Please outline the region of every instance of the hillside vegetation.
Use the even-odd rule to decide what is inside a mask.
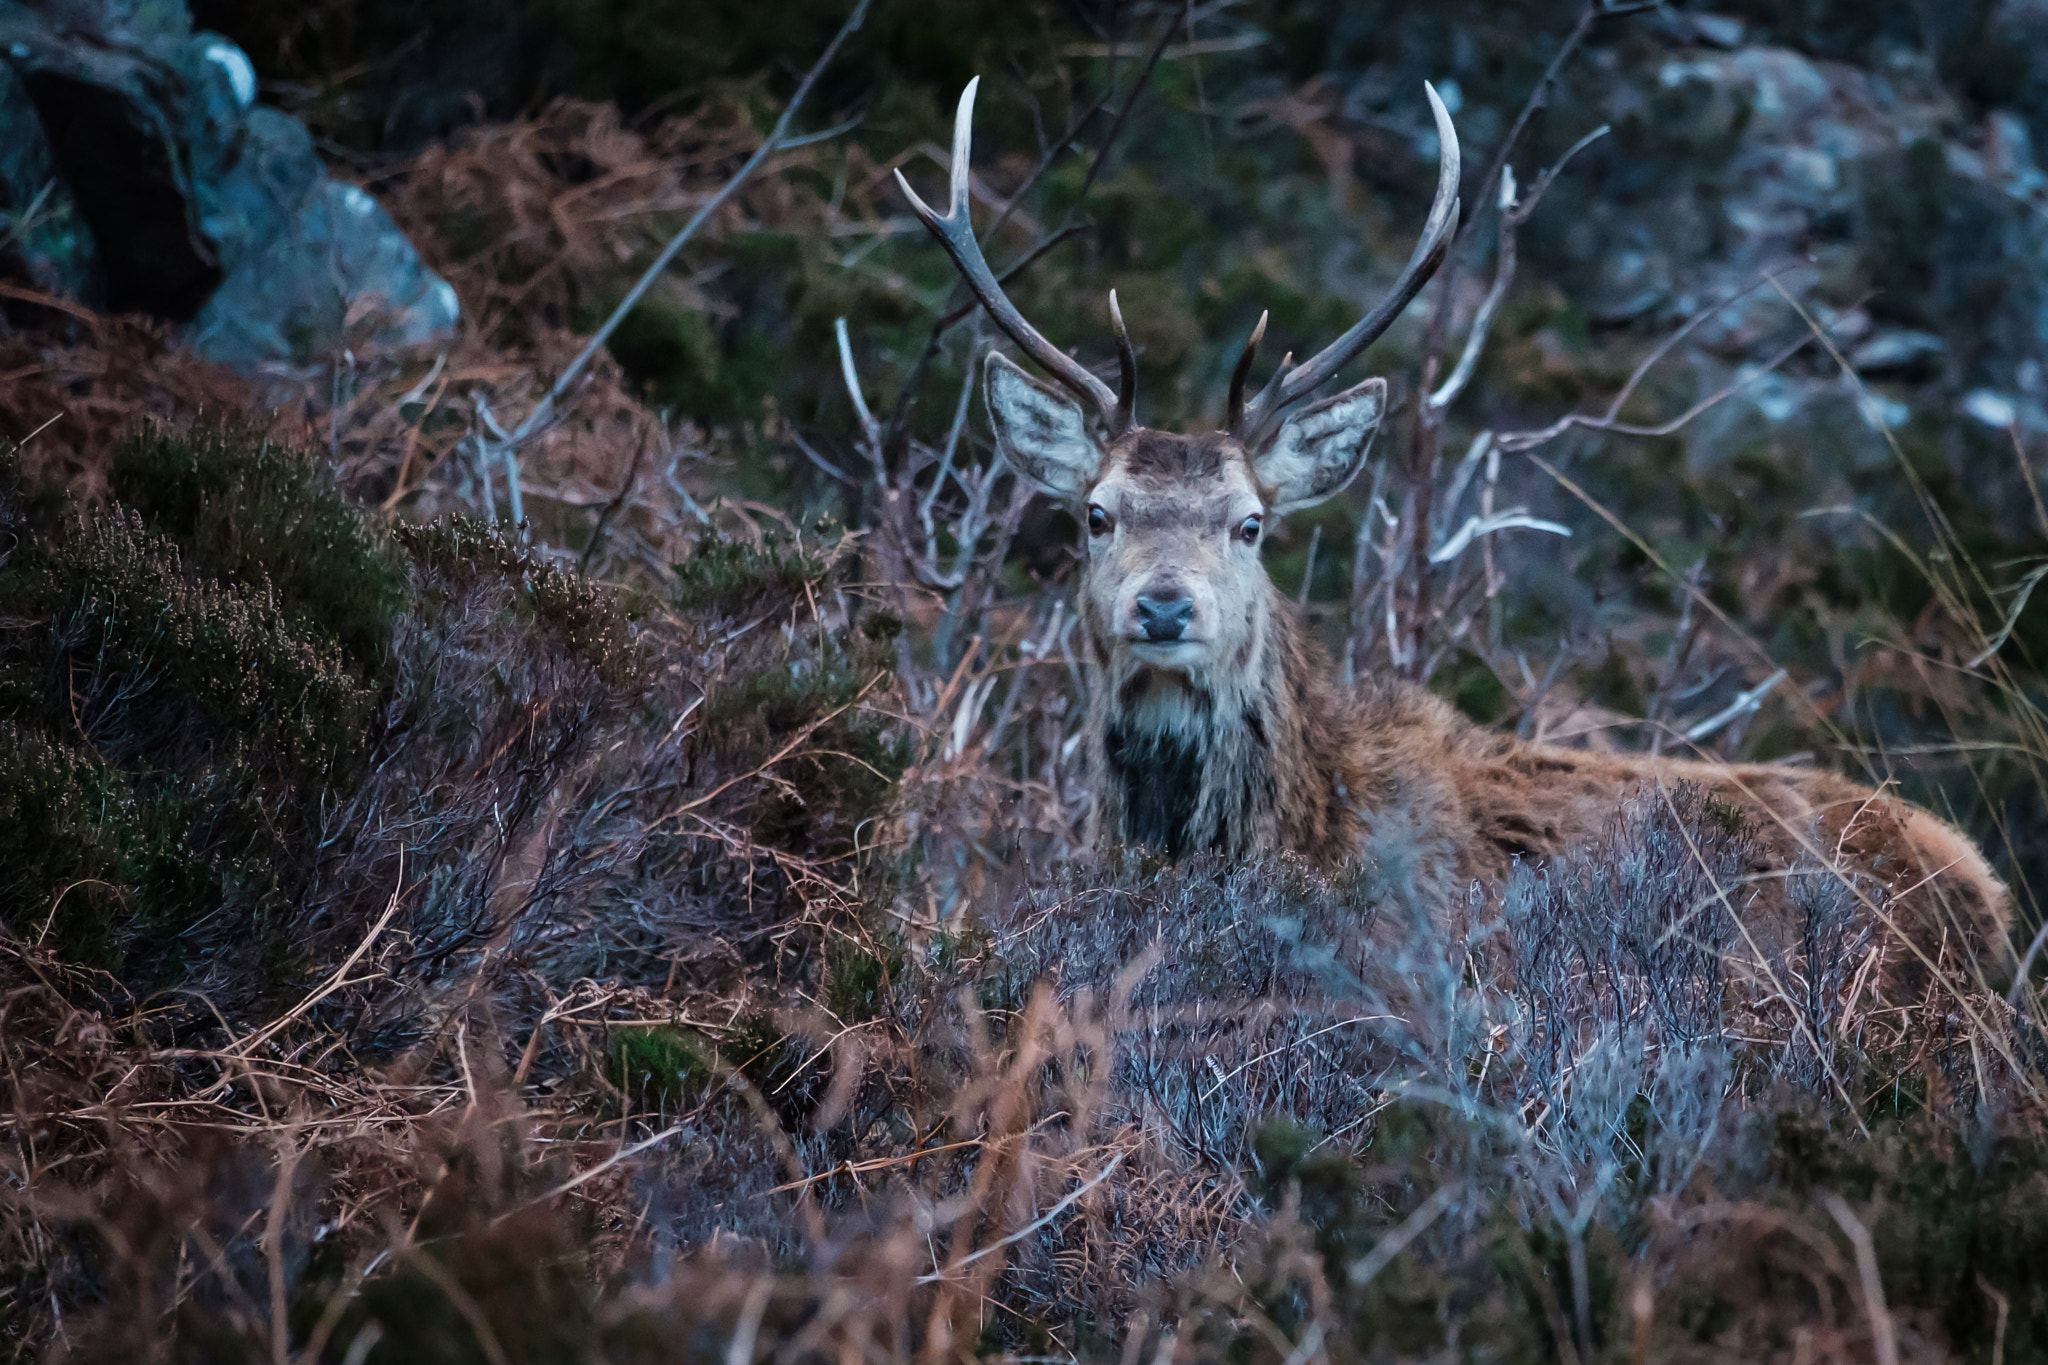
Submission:
[[[2048,1360],[2048,1071],[2035,892],[2048,851],[2038,585],[2048,532],[2036,481],[2048,425],[2024,327],[2040,286],[2030,152],[2032,30],[2006,5],[1896,25],[1823,4],[1737,16],[1651,6],[873,5],[777,150],[697,236],[542,425],[514,431],[675,229],[742,164],[848,6],[364,4],[201,6],[461,295],[461,333],[424,352],[363,347],[241,376],[203,366],[158,325],[11,301],[0,342],[0,1357],[50,1360],[1123,1362]],[[1451,89],[1465,139],[1467,232],[1450,268],[1369,358],[1398,404],[1359,486],[1281,528],[1266,554],[1347,675],[1402,674],[1497,728],[1565,744],[1823,764],[1897,788],[1968,827],[2016,890],[2012,953],[1939,974],[1889,973],[1882,895],[1818,862],[1793,872],[1797,932],[1761,936],[1740,913],[1750,830],[1692,788],[1634,793],[1597,844],[1449,907],[1423,900],[1396,853],[1330,879],[1281,856],[1239,865],[1089,847],[1071,525],[996,459],[971,381],[993,338],[893,189],[897,165],[933,199],[954,98],[979,73],[977,224],[1036,324],[1091,365],[1109,362],[1108,287],[1139,338],[1142,421],[1213,424],[1242,337],[1271,309],[1259,371],[1344,329],[1407,258],[1436,164],[1420,81]]]

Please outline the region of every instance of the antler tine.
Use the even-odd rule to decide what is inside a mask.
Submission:
[[[917,196],[900,170],[895,173],[901,190],[924,225],[946,250],[970,288],[997,326],[1044,370],[1079,397],[1095,406],[1114,428],[1120,407],[1118,398],[1107,385],[1041,335],[1006,296],[974,237],[969,206],[969,188],[972,114],[979,77],[969,81],[958,103],[952,149],[949,213],[942,217]]]
[[[1269,319],[1269,310],[1265,310],[1250,334],[1232,373],[1226,410],[1226,431],[1233,435],[1241,435],[1245,411],[1244,388],[1259,345],[1265,332]]]
[[[1133,421],[1136,384],[1136,365],[1135,352],[1123,319],[1115,290],[1111,289],[1108,296],[1110,318],[1119,353],[1119,388],[1115,410],[1108,423],[1112,436],[1119,435],[1128,430]]]
[[[1421,236],[1406,267],[1388,295],[1351,329],[1303,364],[1280,375],[1248,407],[1243,423],[1245,443],[1255,445],[1275,432],[1286,413],[1306,399],[1344,365],[1378,339],[1434,275],[1447,253],[1459,221],[1460,147],[1450,113],[1432,85],[1424,83],[1440,141],[1439,179],[1435,197]]]

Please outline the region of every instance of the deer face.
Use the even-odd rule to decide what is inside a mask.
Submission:
[[[1071,508],[1082,526],[1085,570],[1080,588],[1089,628],[1121,687],[1150,673],[1164,674],[1212,696],[1247,669],[1262,638],[1273,592],[1260,557],[1260,544],[1275,517],[1331,497],[1350,483],[1364,465],[1385,405],[1385,382],[1375,379],[1289,415],[1256,450],[1224,431],[1185,436],[1137,426],[1110,440],[1094,434],[1078,401],[1036,381],[997,353],[988,362],[987,402],[1002,454],[1020,474]]]
[[[964,90],[956,111],[948,208],[943,216],[917,196],[899,169],[897,179],[912,208],[946,251],[996,326],[1060,386],[1044,386],[998,353],[988,359],[987,402],[1002,454],[1026,479],[1073,508],[1083,526],[1087,554],[1081,594],[1092,633],[1112,669],[1118,696],[1143,711],[1145,698],[1199,689],[1214,698],[1248,683],[1275,599],[1257,552],[1269,519],[1330,497],[1356,477],[1385,408],[1385,384],[1375,378],[1320,402],[1313,395],[1386,330],[1438,268],[1458,227],[1460,153],[1449,111],[1433,89],[1425,88],[1439,137],[1438,187],[1421,238],[1389,293],[1341,336],[1299,366],[1286,357],[1263,390],[1247,400],[1245,389],[1265,321],[1255,327],[1231,379],[1225,431],[1180,436],[1133,425],[1137,360],[1112,290],[1108,308],[1118,344],[1120,381],[1116,391],[1038,332],[1007,297],[972,231],[968,190],[976,78]]]

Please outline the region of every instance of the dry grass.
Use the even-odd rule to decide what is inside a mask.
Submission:
[[[60,488],[90,505],[104,500],[110,452],[139,419],[151,418],[179,425],[246,414],[256,407],[250,385],[240,377],[196,358],[179,346],[165,325],[136,317],[101,317],[71,304],[7,284],[4,296],[18,322],[0,321],[0,434],[17,441],[35,434],[23,451],[24,474],[38,486]]]

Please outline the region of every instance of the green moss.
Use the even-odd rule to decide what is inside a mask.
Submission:
[[[580,85],[597,96],[617,98],[630,106],[740,72],[757,70],[785,60],[790,52],[819,50],[845,18],[845,7],[826,0],[794,0],[773,10],[773,22],[763,22],[763,11],[733,0],[541,0],[531,8],[545,17],[557,41],[571,45],[580,60]],[[942,90],[953,90],[975,71],[998,69],[1005,54],[1038,36],[1037,16],[1031,9],[979,0],[965,5],[938,0],[912,0],[895,8],[876,11],[861,35],[863,94],[877,84],[897,85],[905,75],[934,81]],[[877,67],[890,71],[893,80],[876,82]],[[853,92],[841,91],[820,100],[828,104]]]
[[[879,951],[850,939],[835,937],[828,945],[823,985],[825,1008],[841,1023],[861,1022],[879,1017],[887,1010],[889,985],[904,975],[905,959],[900,944],[886,943]]]
[[[567,1362],[593,1359],[596,1328],[587,1266],[578,1242],[595,1231],[579,1221],[536,1209],[501,1208],[505,1192],[490,1188],[473,1153],[453,1152],[419,1219],[420,1248],[385,1274],[368,1277],[354,1296],[333,1337],[342,1343],[364,1338],[376,1343],[364,1359],[372,1365],[440,1365],[444,1362],[487,1362],[493,1358],[478,1347],[477,1314],[488,1324],[500,1358],[522,1362]],[[373,1337],[361,1337],[370,1322],[383,1329]]]
[[[899,780],[916,754],[916,741],[867,706],[893,675],[900,621],[892,612],[869,612],[851,632],[835,632],[817,623],[812,604],[823,600],[831,553],[812,533],[794,537],[770,531],[758,546],[710,535],[699,541],[690,558],[675,565],[674,607],[724,659],[723,678],[711,685],[696,733],[730,771],[745,771],[774,757],[779,783],[754,786],[747,824],[762,844],[836,856],[852,850],[859,826],[889,809]]]
[[[779,1088],[793,1076],[803,1049],[792,1046],[769,1011],[753,1010],[743,1014],[724,1038],[715,1041],[692,1029],[671,1025],[625,1028],[612,1031],[605,1057],[605,1078],[624,1092],[637,1110],[675,1110],[700,1100],[725,1074],[736,1073],[781,1105],[788,1099]],[[793,1121],[801,1115],[801,1104],[786,1106]]]
[[[2035,1270],[2048,1256],[2048,1143],[2037,1134],[1981,1132],[1968,1138],[1921,1114],[1884,1126],[1872,1142],[1853,1142],[1811,1117],[1781,1115],[1762,1121],[1757,1137],[1768,1143],[1767,1170],[1790,1192],[1833,1190],[1853,1202],[1871,1205],[1870,1228],[1887,1297],[1897,1309],[1920,1308],[1937,1318],[1958,1358],[1988,1358],[1999,1327],[1986,1288],[2005,1298],[2012,1310],[2003,1334],[2007,1359],[2041,1359],[2048,1350],[2048,1303]]]
[[[673,1110],[685,1104],[691,1096],[702,1092],[716,1077],[709,1059],[714,1050],[695,1031],[667,1026],[621,1029],[612,1032],[607,1058],[607,1077],[641,1109]]]
[[[1703,800],[1703,810],[1707,817],[1714,821],[1724,832],[1732,836],[1740,836],[1747,825],[1747,819],[1740,807],[1713,794],[1706,794]]]

